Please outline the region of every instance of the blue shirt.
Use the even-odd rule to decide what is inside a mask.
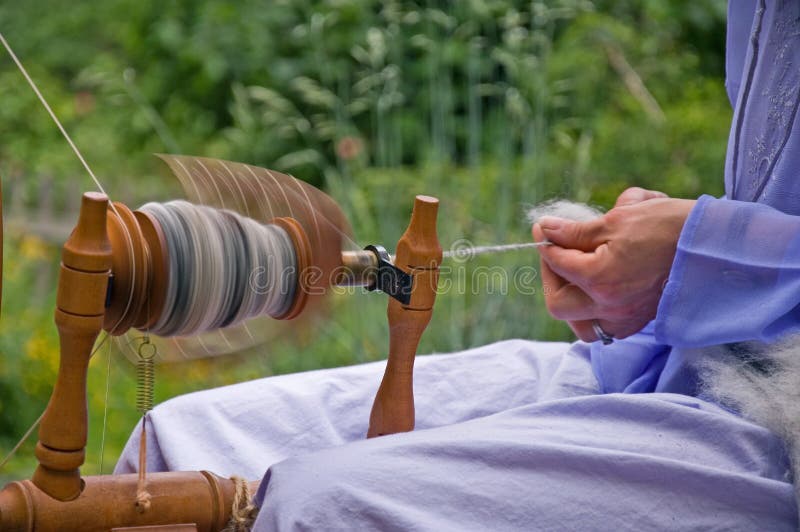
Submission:
[[[669,392],[695,394],[696,380],[685,349],[748,340],[771,342],[786,334],[800,331],[800,136],[795,120],[800,99],[800,3],[793,1],[738,0],[729,3],[726,69],[726,86],[734,111],[725,166],[725,198],[701,197],[685,223],[655,320],[634,336],[604,346],[596,342],[591,348],[593,368],[604,392]]]

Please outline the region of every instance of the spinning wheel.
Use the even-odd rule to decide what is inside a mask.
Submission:
[[[147,204],[135,212],[97,192],[84,194],[77,226],[63,247],[55,319],[60,338],[61,362],[53,393],[41,423],[36,455],[40,463],[31,480],[11,483],[0,492],[0,527],[4,530],[107,530],[182,524],[186,530],[220,530],[229,521],[236,483],[207,472],[154,473],[147,476],[148,502],[136,501],[143,480],[135,475],[80,477],[87,437],[86,376],[91,351],[101,330],[117,336],[134,329],[167,336],[195,334],[223,327],[234,327],[257,315],[289,320],[301,314],[310,300],[322,296],[331,285],[359,285],[389,293],[388,314],[390,331],[388,364],[370,416],[369,437],[414,429],[412,369],[418,343],[431,317],[442,254],[436,234],[437,199],[418,195],[408,228],[398,243],[394,260],[378,245],[361,250],[344,249],[349,226],[335,203],[323,193],[288,176],[245,165],[209,159],[162,156],[187,188],[192,203]],[[254,271],[264,275],[265,284],[254,283]],[[229,193],[210,193],[223,184]]]

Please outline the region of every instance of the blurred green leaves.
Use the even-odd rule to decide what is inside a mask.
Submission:
[[[730,111],[723,86],[724,0],[534,0],[401,1],[397,0],[206,0],[113,0],[65,4],[57,0],[0,3],[0,27],[112,196],[131,205],[175,197],[176,183],[163,177],[151,152],[176,152],[226,158],[287,171],[325,188],[339,201],[352,222],[359,242],[392,245],[404,229],[414,193],[441,196],[441,241],[445,247],[463,237],[478,245],[528,240],[530,231],[521,217],[522,205],[557,196],[609,206],[626,186],[639,185],[686,197],[720,193]],[[52,317],[58,249],[23,233],[7,239],[3,310],[0,320],[0,450],[8,449],[41,411],[49,394],[58,356]],[[386,353],[385,299],[375,294],[333,297],[331,315],[310,334],[264,347],[236,366],[223,368],[206,361],[186,369],[164,368],[156,387],[159,401],[176,394],[258,376],[381,359]],[[0,175],[6,185],[13,180],[22,207],[36,206],[40,182],[53,181],[57,200],[93,186],[5,53],[0,53]],[[538,294],[443,293],[420,352],[455,350],[513,336],[552,340],[570,338],[567,327],[547,317]],[[136,420],[130,368],[119,371],[116,361],[112,372],[106,473]],[[87,471],[97,472],[107,358],[103,352],[90,367],[91,435]],[[501,266],[511,273],[536,263],[536,255],[512,254],[466,265],[465,277],[479,267]],[[10,469],[12,476],[30,474],[31,444]]]

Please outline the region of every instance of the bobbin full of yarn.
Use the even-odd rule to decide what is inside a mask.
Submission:
[[[135,212],[119,202],[109,206],[107,230],[113,253],[112,275],[109,287],[104,327],[111,334],[120,335],[133,328],[164,336],[184,336],[231,326],[256,316],[267,315],[277,319],[290,319],[298,316],[305,308],[309,290],[308,281],[310,268],[315,265],[314,254],[306,230],[298,221],[290,217],[279,217],[265,224],[240,215],[233,211],[192,204],[184,200],[165,203],[148,203]]]

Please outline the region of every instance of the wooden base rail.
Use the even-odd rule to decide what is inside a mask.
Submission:
[[[172,529],[166,525],[182,525],[182,529],[211,532],[223,529],[230,519],[235,490],[233,481],[219,477],[209,472],[168,472],[147,474],[147,487],[151,497],[151,507],[145,512],[140,512],[135,505],[138,478],[137,474],[92,476],[82,478],[83,488],[79,496],[69,501],[60,501],[49,496],[29,480],[10,483],[0,493],[0,530],[7,532],[27,531],[58,532],[71,530],[88,532],[118,530],[127,530],[133,527],[146,527],[161,526],[157,530],[165,531]],[[253,493],[257,490],[258,481],[250,485]]]

